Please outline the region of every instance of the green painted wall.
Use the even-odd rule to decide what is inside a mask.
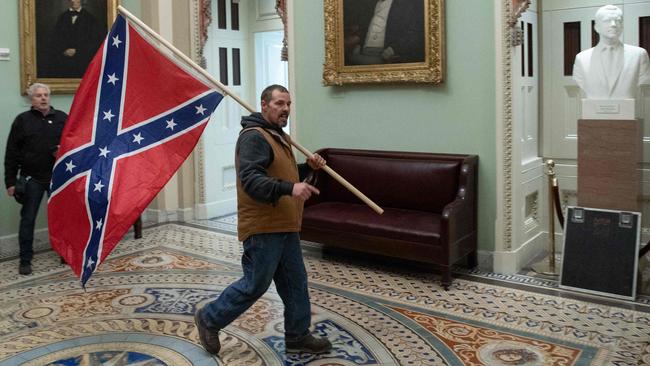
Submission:
[[[296,113],[294,120],[297,124],[298,140],[312,151],[322,147],[339,147],[434,152],[471,153],[479,155],[479,246],[481,250],[494,250],[494,236],[496,167],[495,152],[495,62],[494,39],[494,5],[492,1],[446,0],[446,83],[441,86],[395,85],[323,87],[321,81],[324,56],[323,11],[322,1],[294,1],[295,12],[296,46],[299,51],[294,60],[296,69],[295,81]],[[29,102],[20,96],[19,83],[20,66],[18,11],[17,1],[5,1],[0,12],[0,46],[12,49],[11,61],[0,61],[0,113],[0,150],[4,159],[5,143],[13,117],[29,107]],[[19,206],[5,195],[3,184],[0,199],[0,237],[18,232]],[[67,112],[72,100],[70,95],[53,96],[53,105]],[[122,2],[135,14],[140,14],[140,1],[126,0]],[[40,215],[38,227],[45,227],[45,215]],[[4,176],[3,166],[0,166],[0,176]]]
[[[451,153],[469,153],[479,155],[479,249],[494,250],[494,224],[496,209],[495,89],[494,6],[493,1],[446,0],[446,82],[441,86],[398,85],[326,87],[322,85],[322,65],[324,61],[324,26],[323,1],[294,1],[297,54],[293,61],[296,67],[295,88],[296,111],[294,120],[297,125],[297,139],[311,151],[323,147],[335,147]]]
[[[20,49],[18,1],[11,1],[2,1],[0,8],[0,48],[10,48],[11,54],[10,61],[0,61],[0,163],[0,177],[2,177],[0,193],[0,237],[17,233],[18,229],[20,206],[12,198],[7,196],[4,184],[4,158],[6,146],[6,142],[14,116],[28,109],[31,105],[28,99],[21,96],[20,83]],[[72,95],[53,95],[51,104],[56,108],[68,112],[72,101]],[[123,0],[121,3],[134,14],[140,14],[140,0]],[[45,201],[44,199],[37,223],[37,228],[45,228],[47,220],[45,213]]]

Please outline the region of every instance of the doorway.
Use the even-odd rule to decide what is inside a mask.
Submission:
[[[259,97],[264,86],[274,83],[288,85],[288,67],[286,62],[280,60],[283,35],[283,25],[275,10],[275,0],[211,0],[212,22],[208,28],[208,38],[203,51],[206,61],[207,70],[244,101],[259,110]],[[208,219],[226,216],[236,212],[236,175],[234,161],[236,140],[241,129],[240,120],[250,113],[231,98],[224,98],[212,117],[201,139],[200,156],[197,160],[199,193],[195,212],[197,219]]]

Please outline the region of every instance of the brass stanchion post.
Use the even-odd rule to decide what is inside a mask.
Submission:
[[[546,264],[544,260],[532,265],[532,269],[537,273],[548,276],[558,276],[558,272],[556,267],[555,248],[555,216],[553,191],[553,187],[557,186],[557,178],[555,177],[554,166],[555,164],[553,160],[547,160],[546,165],[546,173],[548,177],[548,230],[549,236],[548,240],[549,244],[548,262]]]

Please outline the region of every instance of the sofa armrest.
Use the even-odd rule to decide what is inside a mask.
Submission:
[[[444,207],[441,217],[441,242],[449,244],[442,247],[449,251],[447,255],[454,252],[453,244],[477,232],[476,216],[477,218],[477,186],[476,175],[478,158],[475,156],[469,156],[461,165],[457,195],[455,199]]]
[[[473,205],[464,198],[458,198],[446,205],[443,211],[441,219],[441,241],[451,244],[475,230],[474,224],[474,218]]]

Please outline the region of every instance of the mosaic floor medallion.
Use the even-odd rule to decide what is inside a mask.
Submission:
[[[117,366],[137,365],[142,366],[190,366],[191,364],[188,360],[181,355],[169,349],[149,344],[143,344],[123,342],[109,342],[107,343],[96,344],[74,347],[72,347],[45,355],[24,363],[24,366],[37,366],[41,365],[54,366],[88,366],[93,365],[102,366],[106,365]]]
[[[522,365],[637,365],[650,362],[650,314],[456,279],[448,292],[441,289],[437,275],[405,270],[398,271],[341,260],[334,261],[307,254],[305,262],[310,278],[313,332],[332,341],[334,347],[329,353],[318,355],[285,353],[283,333],[283,305],[273,287],[243,315],[219,333],[223,349],[217,358],[208,354],[199,346],[193,315],[197,308],[217,297],[222,290],[240,276],[241,244],[232,236],[186,226],[170,224],[145,231],[143,240],[124,240],[91,279],[85,292],[66,266],[58,265],[58,258],[51,252],[36,255],[33,276],[16,275],[16,261],[0,262],[0,366],[15,365],[143,366],[228,365],[343,366],[366,365]]]
[[[523,366],[544,365],[549,363],[549,357],[536,347],[523,343],[503,341],[494,341],[485,345],[479,349],[478,356],[479,360],[484,364],[490,365],[507,366]]]

